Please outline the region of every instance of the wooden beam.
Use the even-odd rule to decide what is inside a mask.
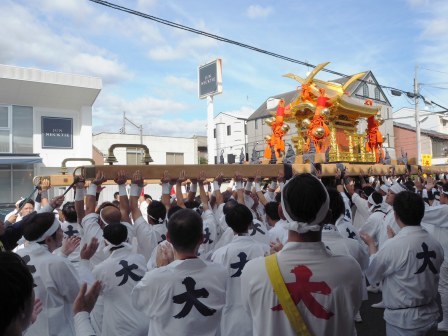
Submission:
[[[108,181],[103,184],[108,185],[115,185],[114,179],[118,171],[124,170],[130,178],[136,170],[140,170],[145,181],[145,184],[159,184],[166,170],[170,177],[174,179],[178,177],[183,169],[185,172],[185,177],[190,180],[198,178],[201,171],[205,171],[207,179],[212,179],[222,173],[225,179],[232,179],[237,171],[244,178],[254,177],[258,174],[263,178],[276,178],[279,173],[284,174],[289,172],[293,174],[310,173],[314,171],[314,167],[310,164],[295,164],[291,165],[275,164],[277,165],[266,164],[254,165],[244,164],[242,165],[126,165],[128,166],[118,165],[84,166],[76,168],[75,173],[81,175],[88,180],[94,179],[98,171],[102,171]],[[345,176],[357,176],[362,175],[366,176],[377,175],[402,175],[406,173],[406,166],[402,165],[360,164],[342,163],[346,169]],[[39,176],[35,177],[37,184],[37,179],[48,178],[52,186],[69,186],[73,181],[73,175],[61,175]],[[321,164],[322,173],[321,177],[331,177],[336,175],[337,171],[337,165],[333,163]],[[421,167],[421,172],[428,174],[448,173],[448,165],[441,166]],[[412,165],[410,174],[415,175],[419,173],[418,166]]]

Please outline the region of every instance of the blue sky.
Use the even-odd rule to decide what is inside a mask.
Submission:
[[[103,78],[103,89],[94,106],[93,115],[94,132],[118,132],[122,122],[122,111],[137,124],[144,124],[144,134],[183,136],[206,135],[206,102],[197,97],[197,67],[217,57],[223,59],[223,93],[214,99],[215,113],[254,110],[270,96],[296,88],[296,82],[281,76],[290,72],[304,76],[309,68],[173,28],[108,8],[86,0],[1,0],[0,5],[0,20],[2,27],[0,38],[0,63],[95,76]],[[448,107],[448,91],[436,87],[448,88],[448,0],[400,0],[364,1],[354,0],[246,1],[186,0],[182,1],[158,0],[109,0],[111,2],[178,23],[314,64],[330,61],[329,69],[348,74],[371,70],[381,84],[413,91],[414,66],[419,64],[419,81],[423,83],[422,92],[428,99]],[[412,103],[408,98],[391,98],[395,110]],[[321,72],[319,78],[330,79],[335,77]]]

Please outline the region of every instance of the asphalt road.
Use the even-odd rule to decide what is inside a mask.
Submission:
[[[357,332],[358,336],[386,336],[385,329],[385,323],[383,319],[383,315],[384,309],[371,308],[371,304],[381,301],[381,293],[375,294],[369,292],[369,299],[366,301],[364,301],[361,307],[361,316],[364,322],[356,323]],[[438,335],[443,336],[448,336],[448,332],[439,332]]]

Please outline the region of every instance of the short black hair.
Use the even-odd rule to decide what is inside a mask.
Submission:
[[[372,196],[372,198],[376,205],[380,205],[383,201],[383,197],[380,193],[375,191],[376,192],[373,192],[371,196]]]
[[[22,221],[23,229],[23,235],[26,240],[30,241],[34,241],[40,237],[50,228],[53,223],[55,219],[55,214],[51,212],[49,213],[39,213],[33,212],[25,217]],[[54,236],[56,232],[52,235]]]
[[[168,235],[173,246],[177,251],[184,252],[193,252],[200,241],[202,241],[203,233],[203,224],[201,216],[193,210],[189,209],[181,209],[171,216],[167,224]]]
[[[225,215],[238,203],[235,199],[230,199],[224,204],[223,209],[223,214]]]
[[[25,310],[27,303],[32,305],[34,302],[31,302],[33,289],[33,278],[28,268],[23,260],[16,254],[12,252],[0,252],[0,277],[1,281],[0,292],[0,296],[5,305],[5,307],[0,315],[0,334],[3,335],[6,329],[17,316]]]
[[[117,196],[119,196],[119,192],[118,191],[114,193],[113,196],[114,200],[116,197]]]
[[[24,207],[24,204],[28,204],[28,203],[32,205],[34,208],[35,204],[34,200],[30,199],[25,199],[23,200],[19,203],[19,207],[20,209],[23,205]]]
[[[200,205],[200,203],[199,202],[194,200],[192,201],[187,200],[187,201],[184,202],[185,207],[188,209],[194,209],[199,207]]]
[[[247,232],[249,227],[252,223],[253,217],[252,213],[248,207],[242,204],[237,203],[233,208],[229,210],[225,216],[225,220],[227,224],[234,232],[239,234]]]
[[[162,202],[158,201],[153,201],[148,205],[147,210],[148,220],[150,216],[153,220],[156,224],[162,223],[165,219],[166,217],[166,208],[164,204]]]
[[[64,217],[67,222],[76,223],[77,223],[77,213],[75,207],[75,203],[73,202],[67,202],[63,205],[62,209],[62,213]]]
[[[415,193],[408,191],[403,191],[395,195],[393,205],[393,209],[397,217],[407,226],[419,226],[424,215],[425,209],[424,201],[420,196]]]
[[[336,222],[339,218],[340,216],[345,214],[345,205],[342,197],[340,193],[334,188],[329,188],[328,186],[327,190],[330,200],[330,202],[329,207],[331,211],[331,215],[329,215],[330,223],[328,224],[335,224]]]
[[[285,184],[282,191],[282,195],[285,208],[291,218],[296,221],[309,223],[315,220],[317,213],[327,198],[327,193],[324,187],[318,179],[310,174],[306,173],[307,174],[300,174],[295,176]]]
[[[152,197],[148,194],[144,194],[144,199],[146,200],[148,199],[152,200]]]
[[[372,186],[366,186],[362,188],[363,193],[367,196],[367,197],[371,195],[375,190]]]
[[[275,220],[280,220],[280,216],[278,211],[279,203],[274,201],[270,202],[268,202],[265,206],[265,212],[267,216],[269,216],[270,219]]]
[[[173,214],[182,209],[184,209],[178,205],[173,205],[173,207],[172,205],[168,211],[167,215],[168,221],[172,216]]]
[[[119,223],[116,223],[105,226],[103,230],[103,237],[113,245],[117,245],[122,243],[126,241],[128,235],[128,231],[126,226],[123,224]]]

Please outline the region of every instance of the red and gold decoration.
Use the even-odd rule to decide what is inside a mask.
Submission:
[[[298,133],[291,138],[299,155],[313,151],[317,154],[322,153],[328,154],[329,162],[379,162],[382,144],[382,137],[378,127],[383,122],[381,118],[375,118],[381,109],[370,100],[361,102],[347,94],[347,88],[356,81],[363,77],[365,73],[360,73],[351,77],[343,84],[315,79],[316,74],[330,63],[327,62],[317,65],[305,79],[294,74],[287,74],[283,76],[297,81],[302,85],[297,88],[297,98],[285,106],[284,102],[278,105],[275,118],[268,118],[267,123],[272,127],[272,134],[268,140],[268,146],[274,145],[276,149],[280,149],[278,153],[284,151],[283,137],[287,132],[279,132],[279,128],[284,127],[285,123],[295,123]],[[371,120],[366,133],[358,134],[357,127],[360,119]],[[270,153],[266,148],[265,157],[270,158]],[[279,120],[279,108],[281,117]]]
[[[265,120],[266,124],[271,127],[272,135],[265,136],[266,143],[267,145],[264,153],[264,157],[271,160],[272,152],[272,147],[274,150],[274,152],[277,158],[283,157],[285,152],[285,144],[283,138],[285,134],[289,131],[290,128],[291,127],[284,122],[285,110],[285,103],[283,99],[281,99],[277,107],[276,113],[274,117],[271,117]]]

